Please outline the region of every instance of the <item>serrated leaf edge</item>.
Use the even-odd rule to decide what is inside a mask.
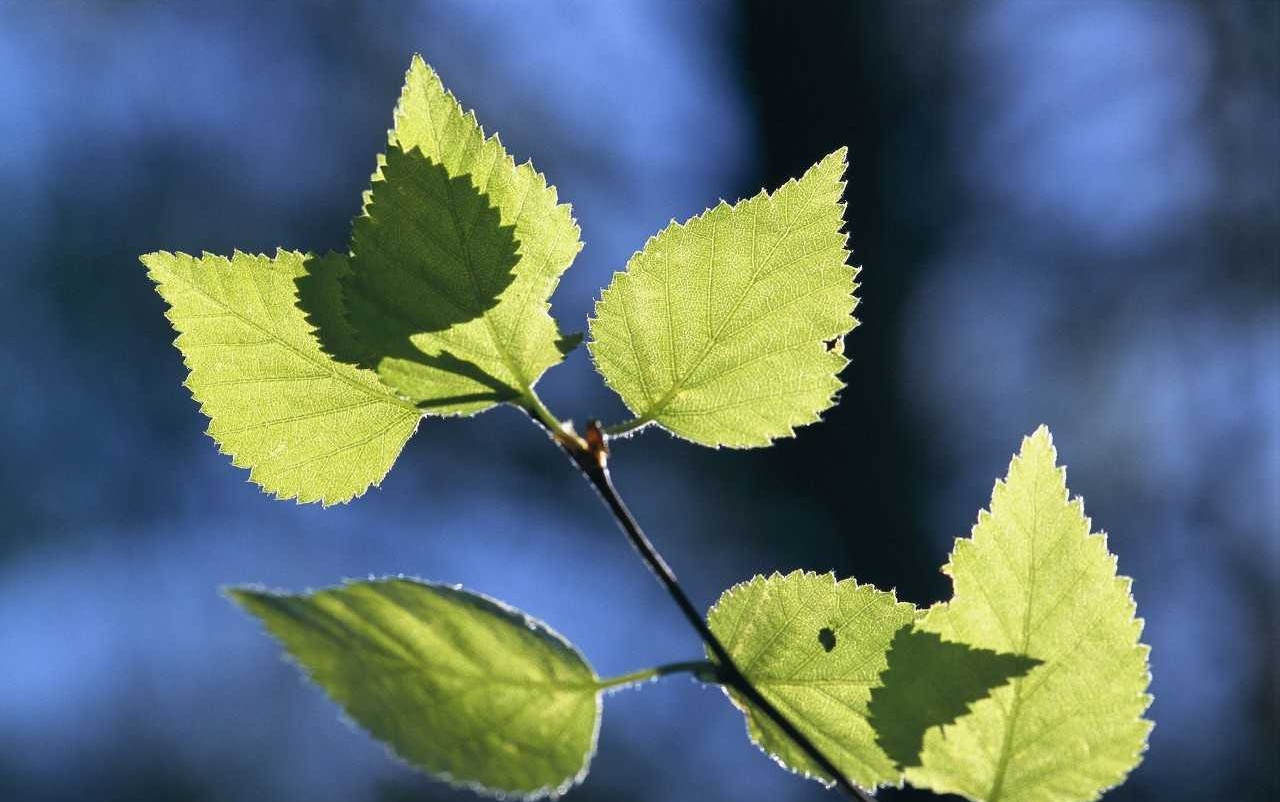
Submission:
[[[517,164],[497,133],[487,135],[474,110],[463,105],[445,83],[437,71],[428,64],[420,53],[415,53],[405,73],[402,89],[393,112],[393,127],[387,130],[387,147],[400,147],[396,133],[400,121],[406,114],[403,108],[411,77],[416,69],[424,71],[427,77],[475,128],[484,144],[492,142],[502,154],[502,166],[515,172],[526,171],[532,175],[535,183],[531,191],[541,191],[549,194],[555,209],[566,216],[577,245],[575,252],[562,269],[551,276],[547,289],[547,300],[541,303],[539,311],[552,321],[558,340],[564,340],[559,323],[551,313],[551,300],[564,274],[573,264],[583,247],[581,228],[573,213],[572,203],[560,202],[557,188],[549,182],[545,174],[534,167],[531,158]],[[518,359],[510,353],[490,324],[487,328],[492,343],[518,381],[516,389],[528,396],[547,369],[536,376],[526,377]],[[385,154],[381,153],[376,157],[375,170],[370,180],[370,186],[362,192],[361,211],[357,218],[368,217],[374,183],[385,180],[381,171],[385,163]],[[443,413],[429,409],[418,410],[425,416],[470,418],[487,411],[491,406],[471,411]],[[344,296],[342,305],[344,317],[359,338],[359,329],[349,318]],[[524,245],[517,236],[517,260],[525,258]],[[485,192],[476,185],[474,172],[464,173],[478,192]],[[347,250],[348,258],[354,258],[353,239]],[[568,354],[561,353],[561,363]],[[515,401],[500,402],[512,405]],[[355,229],[353,220],[352,237]]]
[[[724,448],[744,450],[771,445],[782,439],[794,438],[798,427],[811,425],[822,421],[822,415],[839,404],[839,394],[848,386],[838,377],[851,362],[844,354],[844,339],[861,324],[855,314],[860,302],[856,294],[861,285],[857,280],[863,266],[847,264],[852,251],[848,246],[849,238],[846,215],[848,203],[843,197],[847,186],[847,146],[841,146],[805,170],[800,176],[790,178],[771,192],[763,188],[753,196],[742,198],[731,204],[722,198],[715,204],[682,222],[673,218],[661,229],[647,238],[642,246],[630,255],[623,270],[615,270],[593,305],[592,315],[588,318],[588,332],[591,332],[605,298],[616,285],[618,279],[627,276],[631,264],[659,238],[671,232],[682,230],[723,207],[732,210],[744,204],[761,200],[768,202],[783,190],[797,185],[830,158],[838,155],[842,165],[841,177],[838,181],[841,199],[837,204],[840,214],[841,224],[835,231],[843,237],[842,251],[845,264],[852,272],[849,296],[853,300],[848,315],[852,322],[850,328],[836,338],[836,349],[843,360],[839,368],[832,375],[838,385],[824,406],[816,411],[806,420],[787,426],[787,432],[771,437],[764,445],[709,444],[694,440],[664,427],[656,418],[661,412],[642,412],[632,407],[610,377],[601,368],[596,354],[594,336],[587,337],[586,344],[593,368],[636,418],[627,430],[611,437],[628,438],[655,425],[674,438],[717,450]],[[681,391],[668,391],[667,405]]]
[[[525,794],[493,789],[475,781],[456,778],[451,773],[430,771],[416,765],[398,753],[391,744],[377,737],[349,714],[342,702],[332,696],[328,690],[270,629],[264,620],[246,608],[238,598],[239,594],[294,598],[299,597],[310,598],[319,593],[359,585],[404,581],[461,592],[474,596],[494,605],[532,630],[542,633],[579,658],[598,681],[598,676],[591,664],[575,645],[548,624],[497,598],[466,588],[462,584],[436,582],[405,574],[370,576],[364,579],[344,578],[338,584],[295,592],[255,583],[222,586],[220,593],[256,622],[261,631],[280,647],[281,660],[297,669],[307,684],[318,688],[339,711],[339,718],[344,724],[380,745],[392,762],[453,788],[500,800],[515,799],[531,802],[542,799],[555,800],[583,782],[588,775],[597,751],[606,689],[596,689],[595,719],[590,743],[581,771],[558,786],[541,788]]]
[[[1147,731],[1141,746],[1133,755],[1132,766],[1111,785],[1101,788],[1095,796],[1080,802],[1093,802],[1101,798],[1109,791],[1125,783],[1130,775],[1139,767],[1150,746],[1150,735],[1156,725],[1153,720],[1141,717],[1148,711],[1154,699],[1150,691],[1152,676],[1150,664],[1151,646],[1140,641],[1145,625],[1145,619],[1137,615],[1137,604],[1132,592],[1133,578],[1118,573],[1118,556],[1110,550],[1106,531],[1093,531],[1092,518],[1084,513],[1084,501],[1081,495],[1072,496],[1066,475],[1068,466],[1059,462],[1059,456],[1049,427],[1042,422],[1032,434],[1023,437],[1018,451],[1012,455],[1004,475],[995,480],[992,493],[993,499],[997,490],[1008,483],[1007,477],[1024,462],[1023,452],[1033,443],[1042,440],[1055,470],[1062,480],[1065,503],[1078,508],[1086,528],[1085,540],[1099,541],[1114,573],[1114,582],[1123,588],[1128,614],[1136,625],[1135,647],[1142,655],[1145,667],[1144,678],[1147,684],[1139,697],[1143,704],[1139,717]],[[971,528],[969,536],[956,539],[947,561],[940,569],[948,578],[952,578],[953,559],[957,548],[974,540],[980,523],[991,516],[990,503],[979,510],[978,519]],[[949,608],[949,599],[919,611],[919,619],[937,609],[943,615]],[[963,716],[950,724],[940,725],[943,733],[963,721]],[[1020,682],[1025,676],[1010,680],[1008,684]],[[1049,665],[1042,660],[1041,666]]]
[[[916,618],[923,612],[912,603],[898,600],[895,588],[885,591],[869,583],[860,583],[853,577],[837,579],[834,571],[818,572],[802,569],[796,569],[784,574],[776,570],[767,575],[757,574],[749,579],[738,582],[726,589],[708,610],[706,617],[709,623],[711,615],[730,594],[742,590],[779,581],[786,581],[797,576],[819,579],[830,578],[834,587],[849,583],[854,589],[869,588],[875,592],[888,595],[894,607],[909,607],[916,611]],[[791,766],[769,751],[757,737],[753,724],[753,713],[747,702],[738,700],[728,686],[720,685],[721,690],[735,708],[743,714],[745,728],[751,743],[774,763],[789,773],[818,783],[828,790],[835,786],[835,781],[822,775],[813,774],[806,769]],[[868,790],[887,787],[902,788],[904,783],[904,775],[900,771],[896,782],[880,783]],[[714,656],[708,649],[707,656],[714,662]]]
[[[186,354],[178,343],[184,334],[178,331],[174,316],[174,307],[163,294],[157,269],[148,262],[149,257],[186,258],[199,262],[208,259],[221,259],[234,268],[235,258],[261,259],[273,262],[286,255],[296,256],[305,261],[310,252],[296,251],[278,247],[275,257],[260,253],[252,253],[234,249],[230,257],[205,251],[196,256],[180,251],[154,251],[140,256],[139,260],[145,267],[153,289],[165,304],[164,317],[176,334],[170,343],[179,353],[188,376],[181,382],[198,406],[199,411],[209,422],[203,433],[215,444],[219,453],[228,457],[234,467],[250,472],[245,481],[256,486],[261,493],[282,501],[292,500],[299,506],[319,501],[322,508],[345,504],[363,496],[372,489],[380,487],[394,465],[394,461],[383,474],[364,488],[347,497],[331,500],[306,494],[269,490],[256,478],[259,469],[242,461],[238,456],[227,450],[212,432],[213,417],[205,408],[206,402],[192,385],[194,370]],[[308,328],[308,333],[316,343],[325,360],[323,367],[339,380],[373,396],[370,390],[342,375],[334,368],[333,363],[341,364],[320,345],[316,335],[316,329],[309,315],[297,305],[297,294],[295,286],[294,306],[301,313]],[[405,445],[416,433],[423,414],[417,407],[397,393],[390,392],[389,400],[419,415],[413,429],[405,439]],[[315,364],[321,365],[309,357],[304,357]]]

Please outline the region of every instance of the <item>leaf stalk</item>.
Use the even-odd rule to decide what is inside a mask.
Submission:
[[[708,678],[717,682],[720,674],[720,668],[717,664],[704,660],[665,664],[618,676],[600,679],[599,686],[602,690],[622,688],[644,683],[665,676],[678,673],[690,673],[699,678]]]

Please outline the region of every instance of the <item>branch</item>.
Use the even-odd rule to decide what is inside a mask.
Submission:
[[[596,490],[639,555],[664,587],[716,659],[719,665],[722,682],[740,693],[749,703],[767,716],[819,767],[849,796],[862,802],[876,802],[874,798],[854,785],[827,756],[753,685],[742,672],[682,588],[674,573],[647,537],[622,500],[612,482],[607,464],[608,452],[604,434],[596,421],[590,421],[583,436],[579,436],[566,426],[550,427],[535,413],[534,420],[546,427],[554,440],[569,456]]]

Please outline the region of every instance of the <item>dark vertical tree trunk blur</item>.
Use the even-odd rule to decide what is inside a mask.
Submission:
[[[822,427],[777,450],[758,468],[813,507],[826,510],[834,523],[826,538],[807,539],[797,562],[815,567],[831,567],[882,587],[897,587],[903,597],[922,604],[949,596],[950,588],[936,570],[941,555],[929,549],[919,502],[931,489],[925,470],[928,442],[916,442],[898,367],[904,307],[916,275],[932,250],[944,211],[953,200],[942,152],[945,116],[941,87],[913,77],[899,65],[900,55],[888,51],[885,29],[912,15],[892,12],[892,4],[828,2],[807,5],[800,15],[788,4],[751,0],[741,5],[740,54],[751,85],[759,126],[762,173],[748,178],[749,187],[778,185],[843,143],[849,145],[848,214],[853,263],[861,266],[857,328],[845,342],[852,363],[844,375],[848,387]],[[920,24],[943,32],[956,11],[934,6]],[[948,39],[925,30],[912,38],[941,48]]]

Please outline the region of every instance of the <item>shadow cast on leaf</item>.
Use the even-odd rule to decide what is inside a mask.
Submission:
[[[878,744],[900,769],[919,765],[925,732],[932,727],[952,723],[969,711],[970,706],[1009,681],[1024,675],[1041,662],[1033,658],[976,648],[943,640],[937,634],[916,630],[912,624],[897,630],[890,646],[887,669],[880,676],[881,685],[872,690],[868,708],[869,718]]]
[[[392,145],[387,152],[367,199],[365,213],[354,222],[351,256],[335,253],[307,258],[306,274],[297,279],[298,305],[306,315],[322,348],[337,360],[375,370],[387,359],[401,360],[467,380],[476,391],[421,402],[423,409],[470,401],[506,401],[517,397],[517,391],[471,360],[456,355],[463,348],[458,327],[492,310],[514,280],[519,246],[512,225],[502,225],[499,212],[467,175],[451,177],[445,169],[416,150],[406,152]]]
[[[471,393],[442,397],[420,402],[417,406],[428,411],[436,407],[483,401],[498,403],[515,400],[520,396],[516,389],[492,376],[473,363],[459,358],[446,350],[434,355],[423,354],[415,359],[418,363],[470,379],[475,384],[488,388]]]

